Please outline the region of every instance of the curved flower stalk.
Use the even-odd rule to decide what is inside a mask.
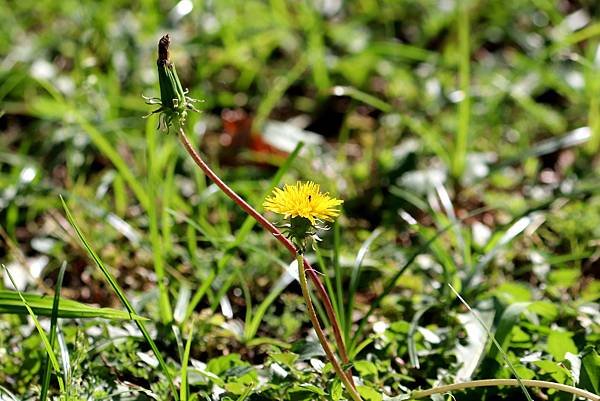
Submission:
[[[294,185],[285,185],[284,189],[275,188],[272,195],[266,198],[263,204],[264,208],[284,216],[284,222],[280,227],[284,227],[284,232],[297,248],[296,258],[297,260],[299,280],[310,320],[327,357],[331,363],[337,375],[341,379],[350,395],[354,401],[360,401],[361,398],[354,386],[349,375],[343,369],[332,351],[319,321],[311,299],[310,292],[306,278],[303,255],[309,241],[320,240],[316,235],[318,229],[327,229],[323,222],[332,222],[340,213],[338,207],[343,201],[330,197],[328,193],[320,193],[320,185],[310,182],[298,182]]]
[[[292,255],[296,257],[300,253],[298,248],[274,225],[264,217],[243,199],[215,174],[193,147],[183,129],[179,128],[179,137],[184,147],[196,164],[210,180],[214,182],[222,191],[248,214],[254,218],[263,228],[274,236],[281,244],[285,246]],[[332,328],[338,351],[342,360],[343,365],[349,365],[349,360],[337,318],[333,309],[333,306],[325,288],[318,276],[316,272],[303,257],[302,263],[298,265],[304,267],[304,271],[308,274],[316,289],[318,295],[322,302]],[[354,384],[351,371],[348,369],[345,374],[354,388]]]
[[[219,178],[205,162],[190,142],[182,127],[188,110],[197,111],[192,104],[197,101],[186,96],[187,90],[183,91],[174,65],[171,61],[169,55],[170,38],[168,34],[161,38],[158,47],[158,58],[157,62],[161,95],[161,99],[144,97],[148,104],[158,104],[162,106],[148,115],[159,113],[160,118],[159,127],[164,131],[168,131],[171,125],[175,122],[178,128],[179,138],[185,149],[192,159],[208,178],[212,181],[231,199],[243,210],[257,221],[262,227],[273,235],[294,257],[304,250],[298,247],[282,234],[278,228],[267,220]],[[316,272],[307,261],[302,258],[302,263],[298,266],[303,266],[305,271],[310,277],[322,302],[333,331],[338,352],[344,365],[349,365],[349,360],[339,325],[330,299]],[[354,390],[353,376],[348,368],[344,378]],[[328,215],[321,215],[322,220],[327,220]],[[325,209],[322,213],[328,213]]]

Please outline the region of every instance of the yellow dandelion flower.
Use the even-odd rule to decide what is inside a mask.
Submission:
[[[266,198],[263,204],[265,209],[284,215],[284,218],[302,217],[308,219],[312,225],[317,224],[317,220],[326,221],[332,221],[341,213],[337,207],[343,203],[343,201],[332,197],[327,193],[321,193],[319,185],[309,181],[307,182],[298,182],[294,185],[285,185],[283,189],[275,188],[271,196]]]

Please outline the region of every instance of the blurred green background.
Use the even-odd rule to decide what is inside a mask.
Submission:
[[[211,284],[196,308],[224,314],[222,299],[228,299],[234,316],[243,315],[248,299],[262,303],[280,284],[274,264],[287,265],[286,255],[257,228],[243,245],[234,241],[245,216],[197,171],[178,144],[176,134],[156,132],[157,118],[142,119],[151,109],[140,95],[159,96],[156,68],[156,44],[164,33],[171,34],[171,55],[183,82],[203,113],[189,113],[186,130],[219,174],[253,204],[259,206],[270,179],[299,141],[306,144],[281,181],[313,180],[344,201],[344,217],[324,241],[324,265],[341,265],[341,285],[353,287],[354,307],[363,314],[375,297],[382,307],[374,313],[384,322],[411,322],[418,310],[436,328],[461,325],[445,318],[444,302],[460,308],[445,284],[452,283],[473,300],[496,300],[496,319],[511,301],[545,301],[561,312],[545,315],[541,326],[559,325],[576,333],[576,351],[599,342],[599,332],[576,320],[582,304],[592,305],[591,319],[598,324],[600,219],[600,3],[595,0],[464,0],[343,0],[87,1],[0,1],[0,260],[19,276],[22,290],[51,292],[60,263],[69,262],[63,295],[85,302],[116,306],[117,301],[84,253],[64,217],[58,196],[63,194],[96,250],[128,291],[156,296],[156,271],[165,271],[173,306],[185,288],[195,290],[208,279]],[[263,323],[236,340],[244,345],[256,335],[274,330],[273,338],[294,338],[299,328],[290,322],[296,308],[288,305],[269,310]],[[34,357],[23,353],[3,360],[9,368],[0,378],[13,392],[24,393],[35,376],[17,372],[22,361]],[[448,356],[419,371],[398,370],[422,385],[437,377]],[[0,329],[0,344],[23,348],[22,321],[8,320],[8,335]],[[397,284],[395,274],[414,252],[421,254],[414,272]],[[526,346],[547,353],[544,330],[534,333]],[[356,252],[374,246],[359,280],[350,269],[363,263]],[[459,333],[443,331],[440,355],[450,350]],[[157,304],[146,300],[139,307],[158,320]],[[218,341],[197,352],[215,356],[224,348]],[[389,351],[415,363],[406,347],[398,345]],[[377,382],[399,392],[399,376]],[[426,241],[449,224],[455,225],[432,243]],[[489,363],[483,373],[502,375]],[[350,340],[353,319],[344,324]],[[358,339],[369,337],[369,330],[357,333]],[[406,326],[395,327],[404,337]],[[389,282],[391,292],[381,295]]]

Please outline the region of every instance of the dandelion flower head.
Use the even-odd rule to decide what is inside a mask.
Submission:
[[[263,204],[265,209],[284,215],[284,218],[302,217],[308,219],[313,226],[319,221],[332,221],[341,213],[337,207],[343,203],[343,201],[329,196],[329,193],[321,193],[319,184],[309,181],[307,182],[298,182],[294,185],[285,185],[283,189],[275,188],[271,196],[266,198]]]

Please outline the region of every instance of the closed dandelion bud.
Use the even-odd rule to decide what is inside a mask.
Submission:
[[[164,131],[168,131],[174,120],[180,125],[184,124],[188,110],[199,112],[193,105],[197,100],[187,96],[188,90],[184,90],[181,84],[174,64],[170,59],[169,49],[170,43],[170,38],[168,34],[162,37],[158,44],[158,51],[157,66],[161,98],[154,98],[143,96],[147,104],[157,104],[161,106],[152,112],[148,116],[159,112],[159,127]]]

